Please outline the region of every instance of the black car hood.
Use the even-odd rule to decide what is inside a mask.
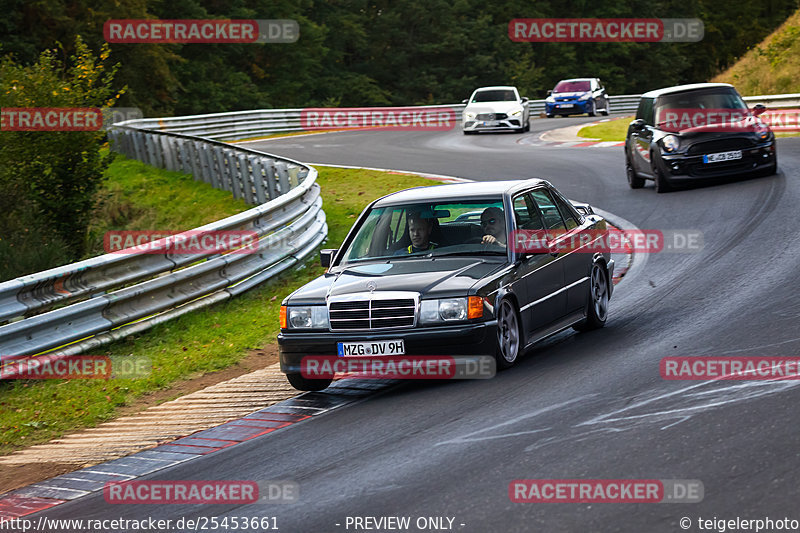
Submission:
[[[502,268],[506,263],[504,258],[450,257],[452,258],[439,258],[400,259],[387,262],[359,264],[329,273],[296,291],[289,299],[293,303],[323,303],[327,296],[336,296],[361,292],[378,291],[411,291],[421,293],[423,297],[465,296],[478,280]]]

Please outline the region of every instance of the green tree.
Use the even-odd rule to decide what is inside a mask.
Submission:
[[[52,267],[56,259],[61,262],[77,260],[84,254],[86,232],[95,203],[95,195],[103,179],[103,173],[112,156],[102,156],[100,152],[106,134],[102,131],[6,131],[0,131],[0,263],[6,276]],[[7,54],[0,61],[0,108],[100,108],[113,106],[122,92],[111,89],[117,66],[107,66],[110,53],[108,46],[103,46],[98,58],[78,36],[74,45],[75,52],[67,62],[58,61],[56,49],[42,52],[35,64],[23,65]]]

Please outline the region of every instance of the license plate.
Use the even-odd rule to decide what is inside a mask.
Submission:
[[[737,150],[735,151],[723,152],[705,155],[703,157],[703,163],[711,163],[742,159],[742,150]]]
[[[498,122],[494,121],[484,121],[483,124],[483,126],[497,126],[498,124]]]
[[[387,340],[385,341],[361,342],[337,342],[338,357],[353,357],[374,356],[397,355],[405,355],[404,340]]]
[[[557,107],[562,108],[570,108],[574,107],[574,104],[558,104]]]

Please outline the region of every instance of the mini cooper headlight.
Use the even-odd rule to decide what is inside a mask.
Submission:
[[[666,135],[662,140],[662,144],[667,152],[672,152],[678,149],[680,144],[679,140],[676,136],[672,135]]]
[[[326,306],[288,306],[286,312],[288,329],[329,329],[328,312]]]
[[[471,296],[467,298],[452,298],[432,300],[425,300],[421,301],[420,312],[420,324],[432,324],[449,322],[462,321],[469,319],[480,318],[483,316],[483,298],[476,296]]]

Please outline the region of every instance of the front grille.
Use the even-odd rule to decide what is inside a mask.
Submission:
[[[329,316],[332,331],[351,330],[363,330],[410,327],[415,326],[416,303],[413,298],[401,299],[378,299],[331,302],[329,306]]]
[[[485,121],[490,120],[504,120],[508,117],[506,113],[484,113],[476,115],[476,120],[481,120]]]
[[[697,143],[693,145],[688,149],[687,154],[690,155],[709,154],[713,153],[752,148],[753,142],[745,138],[739,137],[737,138],[729,138]]]

